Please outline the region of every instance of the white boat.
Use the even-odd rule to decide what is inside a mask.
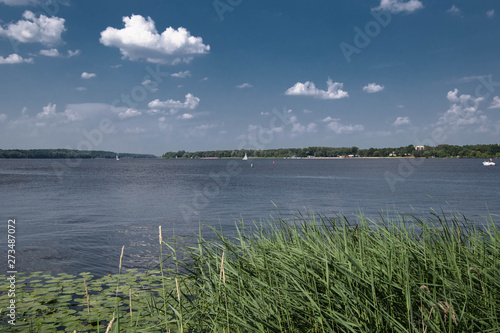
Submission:
[[[246,153],[245,154],[242,160],[248,160],[248,157]]]
[[[483,165],[486,166],[494,166],[497,164],[493,162],[491,158],[490,159],[489,161],[483,161]]]
[[[117,153],[116,158],[116,160],[119,160],[119,157]]]

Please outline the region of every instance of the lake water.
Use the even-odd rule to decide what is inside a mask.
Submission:
[[[498,223],[500,212],[500,167],[484,167],[481,160],[453,159],[408,160],[404,159],[266,160],[157,160],[141,159],[67,161],[63,160],[0,160],[0,218],[5,228],[0,241],[0,247],[7,254],[7,219],[16,218],[16,263],[18,272],[42,271],[76,273],[89,271],[99,276],[117,272],[121,247],[125,244],[124,267],[148,268],[158,260],[158,226],[162,225],[164,237],[170,236],[175,229],[176,236],[194,236],[198,231],[199,225],[209,223],[230,232],[234,231],[235,219],[252,220],[265,220],[272,216],[288,217],[299,212],[307,215],[311,211],[331,216],[340,213],[352,218],[361,211],[369,217],[375,218],[381,213],[409,213],[427,216],[433,211],[459,212],[480,223],[485,221],[485,215],[492,214]],[[3,260],[0,269],[5,273],[7,260]]]

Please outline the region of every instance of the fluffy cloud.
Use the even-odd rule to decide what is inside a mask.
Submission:
[[[192,119],[194,116],[192,114],[188,113],[184,113],[184,114],[178,116],[178,117],[176,118],[185,120],[188,119]]]
[[[313,133],[317,131],[317,124],[313,123],[310,123],[306,126],[301,124],[297,122],[296,122],[294,123],[293,123],[291,131],[293,135],[294,134]]]
[[[328,77],[327,86],[327,90],[321,90],[317,88],[313,82],[307,81],[304,83],[297,82],[294,86],[290,87],[284,94],[288,95],[311,96],[316,98],[323,99],[339,99],[344,98],[349,96],[347,92],[342,90],[343,84],[344,83],[334,82]]]
[[[81,78],[84,79],[88,79],[93,78],[97,76],[95,73],[90,73],[84,72],[81,74]]]
[[[363,131],[365,126],[361,125],[351,125],[353,124],[345,125],[341,123],[340,124],[340,119],[335,119],[330,117],[326,117],[321,121],[329,123],[326,126],[326,127],[337,134],[346,134]]]
[[[181,72],[171,74],[172,77],[180,78],[184,78],[192,76],[191,75],[191,74],[189,70],[185,71],[179,71]]]
[[[495,13],[494,9],[490,9],[492,10],[488,10],[486,13],[487,17],[489,18],[493,18],[495,14]]]
[[[191,60],[193,55],[205,54],[210,51],[210,46],[203,44],[202,38],[191,36],[190,32],[181,26],[177,29],[170,27],[160,34],[156,31],[155,22],[149,17],[145,18],[140,15],[133,15],[129,17],[123,17],[125,28],[119,29],[108,27],[102,31],[100,41],[103,45],[113,47],[118,47],[124,58],[134,61],[137,60],[146,60],[147,62],[165,64],[175,64],[182,61],[187,62]]]
[[[12,54],[5,58],[4,58],[0,56],[0,64],[10,64],[29,63],[33,63],[33,58],[26,58],[26,59],[21,56],[17,54]]]
[[[36,119],[45,119],[57,117],[58,115],[56,111],[56,104],[49,103],[48,105],[42,108],[42,112],[38,113],[36,117],[38,118]]]
[[[51,48],[53,49],[44,49],[39,52],[42,55],[50,57],[61,57],[70,58],[76,56],[80,54],[80,50],[74,50],[76,51],[70,50],[67,51],[67,55],[62,54],[55,48]]]
[[[165,101],[161,101],[158,99],[151,101],[148,105],[149,108],[154,109],[171,109],[170,113],[174,113],[181,109],[195,109],[198,105],[201,100],[190,93],[185,95],[185,101],[183,102],[170,99]]]
[[[423,4],[418,0],[407,0],[409,1],[401,0],[381,0],[379,7],[375,8],[377,10],[385,10],[389,11],[393,13],[403,13],[401,12],[411,13],[419,9],[423,8]]]
[[[367,92],[368,93],[376,93],[381,91],[384,90],[384,86],[376,84],[377,83],[369,83],[368,85],[363,87],[363,91]]]
[[[59,51],[57,49],[53,48],[54,49],[42,50],[41,49],[40,54],[45,56],[52,57],[59,57],[60,55]]]
[[[21,20],[16,23],[11,23],[6,26],[6,28],[0,27],[0,36],[4,36],[15,40],[22,43],[40,43],[44,45],[52,45],[62,42],[61,34],[66,30],[64,24],[65,20],[63,18],[53,17],[50,18],[42,14],[37,18],[33,12],[29,11],[24,11],[23,16],[24,20]]]
[[[493,100],[490,106],[489,105],[489,109],[496,109],[500,108],[500,100],[499,96],[495,96],[493,99]]]
[[[484,123],[487,119],[479,109],[479,104],[483,101],[482,97],[475,98],[469,95],[458,95],[458,89],[455,89],[447,93],[447,99],[452,103],[450,107],[438,120],[437,125],[444,126],[459,127],[465,125],[479,124]]]
[[[397,117],[393,124],[394,126],[398,126],[410,124],[410,122],[409,117]]]
[[[128,118],[137,117],[141,115],[142,114],[141,112],[130,108],[125,111],[121,112],[118,113],[118,117],[123,120],[124,119]]]
[[[240,89],[247,88],[249,88],[254,87],[250,84],[248,83],[245,83],[241,84],[237,86],[236,87]]]

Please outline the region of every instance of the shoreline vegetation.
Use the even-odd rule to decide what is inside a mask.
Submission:
[[[24,150],[14,149],[4,150],[0,149],[0,159],[22,159],[26,158],[33,159],[68,159],[66,158],[74,159],[115,159],[118,154],[120,158],[128,159],[126,158],[157,158],[157,156],[149,154],[120,153],[105,151],[90,151],[82,150],[60,149],[38,149]]]
[[[162,158],[171,159],[179,158],[188,159],[207,159],[230,158],[242,158],[247,153],[248,158],[280,158],[301,159],[347,158],[390,157],[401,157],[412,158],[416,157],[433,158],[500,158],[500,145],[496,144],[468,145],[461,146],[441,144],[435,147],[429,146],[416,146],[412,145],[396,148],[377,148],[361,149],[357,147],[318,147],[296,148],[286,148],[259,150],[258,149],[248,150],[223,150],[207,151],[187,152],[183,150],[175,152],[168,152],[162,155]]]
[[[19,275],[16,292],[16,326],[7,325],[7,313],[1,313],[0,328],[8,327],[13,332],[45,332],[58,330],[84,332],[361,332],[500,332],[500,229],[491,216],[478,224],[462,216],[433,213],[424,218],[405,214],[372,220],[360,215],[352,220],[342,216],[298,215],[290,219],[271,219],[265,223],[236,221],[236,233],[228,234],[210,226],[210,236],[199,234],[188,242],[184,239],[162,237],[161,226],[159,232],[159,260],[153,271],[142,273],[132,270],[122,271],[123,247],[119,260],[118,273],[100,278],[84,273],[78,276],[35,273]],[[8,304],[7,291],[1,290],[0,297],[1,304]]]
[[[412,145],[396,148],[377,148],[361,149],[357,147],[323,147],[289,148],[269,149],[261,150],[257,149],[221,150],[187,152],[183,150],[163,154],[160,158],[167,159],[223,159],[227,158],[242,159],[246,152],[248,157],[253,159],[262,158],[309,159],[362,158],[421,158],[500,158],[500,144],[484,144],[459,146],[442,144],[434,147],[430,146],[416,146]],[[115,159],[117,154],[121,158],[159,158],[151,154],[119,153],[106,151],[95,151],[64,149],[32,149],[28,150],[16,149],[0,149],[0,159],[20,159],[24,158],[35,159]]]

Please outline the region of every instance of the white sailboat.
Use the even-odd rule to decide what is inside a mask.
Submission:
[[[119,158],[118,154],[116,154],[116,155],[116,159],[118,162]]]
[[[246,160],[244,161],[248,160],[248,157],[246,153],[245,154],[242,160]]]

